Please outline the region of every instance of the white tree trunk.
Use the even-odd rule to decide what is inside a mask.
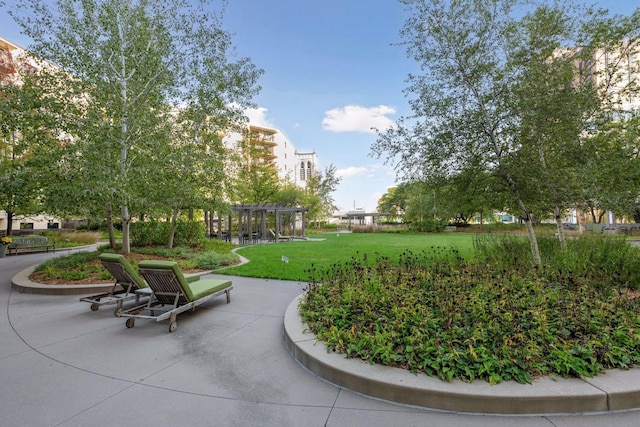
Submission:
[[[557,229],[557,233],[560,244],[562,250],[566,250],[566,238],[563,225],[562,220],[560,209],[558,206],[554,206],[554,215],[556,223]]]
[[[121,138],[120,142],[121,148],[120,160],[121,178],[121,182],[126,183],[128,178],[127,175],[128,146],[127,141],[128,137],[127,114],[128,103],[127,83],[126,45],[124,29],[121,15],[117,15],[120,43],[120,76],[119,80],[121,92],[122,111],[121,122]],[[121,206],[122,226],[122,253],[130,253],[130,240],[129,231],[130,215],[127,201],[128,197],[124,193],[123,202]]]
[[[171,224],[168,238],[167,247],[167,248],[171,249],[173,248],[175,232],[177,225],[177,219],[179,211],[179,209],[175,208],[174,207],[173,212],[171,219]]]

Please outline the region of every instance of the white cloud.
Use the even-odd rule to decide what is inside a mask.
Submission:
[[[367,172],[367,168],[363,167],[348,167],[348,168],[336,170],[336,176],[341,177],[339,178],[347,179],[361,175],[365,174]]]
[[[334,132],[353,132],[376,133],[375,129],[383,131],[393,126],[394,121],[387,116],[396,112],[394,108],[383,105],[368,108],[356,105],[348,105],[344,107],[332,109],[325,112],[325,117],[322,122],[323,129]]]
[[[266,117],[268,109],[264,107],[259,107],[257,108],[252,108],[245,110],[245,114],[249,119],[251,124],[258,126],[270,128],[276,128]]]

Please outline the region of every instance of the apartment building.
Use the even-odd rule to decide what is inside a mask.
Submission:
[[[305,188],[308,179],[317,172],[318,158],[316,152],[299,152],[286,135],[279,129],[249,123],[245,133],[231,132],[223,138],[226,148],[238,150],[241,144],[248,142],[251,146],[259,148],[261,160],[273,164],[277,169],[279,178],[293,183],[299,187]]]
[[[616,45],[598,49],[591,53],[588,58],[581,58],[573,60],[575,67],[583,71],[584,75],[598,88],[609,109],[616,115],[612,119],[624,119],[640,111],[640,40],[626,40]],[[557,49],[555,54],[568,58],[577,58],[577,54],[581,50],[574,48]]]
[[[601,49],[595,52],[591,61],[592,77],[597,85],[606,93],[606,97],[612,108],[622,114],[622,118],[628,118],[630,114],[637,114],[640,110],[640,41],[631,42],[627,40],[618,46]]]

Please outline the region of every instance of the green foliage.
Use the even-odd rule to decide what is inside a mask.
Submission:
[[[45,278],[72,281],[85,279],[96,275],[103,280],[112,279],[111,274],[97,262],[101,250],[97,252],[84,252],[56,258],[47,261],[39,265],[35,271],[44,273]],[[230,265],[237,261],[238,257],[233,252],[219,253],[212,250],[202,252],[183,247],[168,249],[164,247],[135,248],[135,253],[140,254],[149,259],[160,257],[175,261],[184,269],[196,269],[211,270],[226,265]],[[136,259],[128,259],[135,269],[137,265]]]
[[[332,215],[337,209],[332,194],[336,189],[342,179],[336,175],[336,166],[332,164],[326,168],[324,172],[316,171],[308,178],[305,190],[305,196],[303,199],[303,205],[309,209],[307,215],[310,221],[320,221]]]
[[[245,130],[243,133],[243,138],[239,145],[239,152],[235,153],[236,161],[239,166],[232,185],[233,191],[233,199],[242,203],[254,204],[268,201],[272,201],[277,197],[280,190],[280,183],[277,170],[272,163],[264,161],[265,157],[269,155],[268,148],[261,143],[263,137],[256,131]],[[288,188],[294,190],[293,194],[286,190],[287,196],[297,197],[297,191],[292,187]]]
[[[410,224],[410,230],[414,232],[421,232],[438,233],[443,231],[445,227],[448,223],[446,220],[434,219],[429,218],[429,219],[418,220],[414,221]]]
[[[44,273],[47,279],[67,280],[72,281],[85,279],[100,271],[104,270],[100,265],[89,263],[98,259],[98,253],[94,252],[90,253],[78,253],[67,256],[55,258],[47,261],[37,266],[35,271]]]
[[[366,225],[357,225],[352,227],[352,232],[355,233],[376,233],[381,231],[381,227],[379,225],[373,224],[370,224]]]
[[[199,207],[223,194],[231,182],[226,166],[226,156],[219,135],[244,123],[244,109],[253,106],[252,98],[260,91],[257,81],[262,72],[246,58],[237,58],[230,36],[222,27],[223,4],[212,4],[204,8],[187,1],[171,0],[160,2],[125,2],[118,0],[57,0],[49,7],[41,7],[41,0],[24,0],[9,12],[33,41],[30,47],[34,54],[61,67],[43,67],[43,71],[65,70],[52,79],[59,87],[51,97],[61,106],[54,111],[69,125],[50,128],[64,130],[73,140],[57,158],[48,160],[50,187],[44,194],[48,208],[85,217],[106,217],[110,220],[119,213],[123,225],[122,244],[125,253],[130,251],[129,223],[133,215],[170,212]],[[25,118],[30,117],[25,108],[16,108],[16,129],[25,126]],[[22,213],[24,209],[10,207],[9,211]],[[35,192],[28,200],[38,200]]]
[[[54,266],[58,268],[62,268],[75,267],[81,264],[85,264],[89,262],[98,258],[98,254],[94,252],[83,252],[79,253],[71,254],[68,256],[60,257],[46,261],[35,268],[37,272],[38,271],[49,266]]]
[[[380,212],[389,213],[390,215],[389,219],[394,221],[402,216],[402,214],[405,210],[408,196],[407,191],[409,184],[402,183],[397,186],[389,188],[387,192],[378,200],[377,211]]]
[[[527,238],[508,238],[482,242],[483,257],[465,260],[456,249],[435,248],[417,253],[407,251],[396,261],[380,255],[374,262],[363,255],[328,268],[311,270],[312,281],[300,307],[301,314],[311,330],[332,349],[363,360],[425,373],[446,380],[457,378],[467,381],[481,379],[493,383],[511,380],[527,384],[534,376],[555,375],[566,377],[593,376],[604,369],[615,368],[626,369],[640,362],[640,300],[631,296],[626,285],[631,272],[608,279],[609,271],[579,268],[579,275],[555,266],[539,270],[520,262],[517,254],[527,252]],[[638,251],[624,251],[613,241],[586,240],[575,245],[580,254],[603,265],[611,264],[613,260],[602,254],[612,249],[629,260],[622,265],[638,267]],[[501,263],[496,260],[515,249],[517,253]]]
[[[608,287],[628,287],[636,289],[640,286],[640,257],[637,250],[629,245],[625,239],[602,235],[587,235],[567,240],[567,250],[562,250],[556,237],[548,235],[540,237],[538,241],[543,261],[542,269],[536,268],[528,256],[529,242],[522,236],[477,235],[474,239],[474,251],[475,257],[502,269],[516,268],[527,274],[537,272],[551,281],[558,282],[574,281],[578,279],[591,281],[595,286]]]
[[[232,243],[217,239],[205,239],[202,244],[205,251],[214,251],[220,254],[226,254],[231,252],[236,246]]]
[[[388,219],[395,223],[399,219],[407,223],[421,221],[425,218],[440,218],[453,222],[458,225],[467,223],[476,213],[487,209],[489,205],[488,201],[489,187],[489,176],[474,165],[470,165],[469,168],[452,177],[444,177],[423,182],[415,179],[407,183],[402,183],[395,187],[389,189],[381,198],[378,205],[378,212],[390,213]]]
[[[230,265],[234,263],[239,257],[233,253],[229,253],[221,254],[214,251],[208,251],[197,255],[193,257],[192,261],[197,268],[201,269],[210,270],[214,270],[223,266]]]
[[[406,92],[411,99],[412,114],[400,118],[396,125],[381,133],[372,147],[374,154],[394,163],[400,179],[406,182],[436,182],[444,186],[444,200],[437,216],[455,216],[463,223],[475,212],[486,211],[488,207],[517,213],[528,227],[531,256],[537,263],[541,262],[531,219],[577,206],[593,206],[596,198],[599,208],[629,211],[637,201],[638,170],[637,149],[637,132],[633,125],[614,136],[604,132],[603,139],[617,139],[612,146],[600,151],[601,145],[589,141],[598,131],[598,122],[622,116],[618,102],[637,91],[637,85],[615,81],[623,75],[619,62],[596,60],[598,67],[588,66],[601,51],[625,53],[638,48],[637,15],[627,18],[606,16],[606,12],[570,2],[529,2],[525,0],[472,0],[444,1],[402,0],[408,16],[401,33],[408,56],[420,64],[420,72],[410,75]],[[405,206],[406,221],[426,213],[429,194],[422,191],[420,197]]]
[[[144,222],[138,222],[131,224],[131,238],[133,245],[140,247],[166,245],[168,241],[171,224],[169,222],[149,221]],[[202,244],[205,238],[206,226],[202,221],[179,221],[177,224],[174,240],[174,246],[193,246]]]
[[[72,232],[50,231],[46,230],[41,233],[42,236],[45,236],[52,240],[56,243],[56,247],[60,247],[95,244],[100,240],[101,236],[99,232],[84,232],[80,231]]]
[[[0,78],[0,91],[2,95],[0,106],[0,210],[6,211],[8,217],[6,233],[11,234],[12,216],[37,214],[43,211],[43,200],[46,194],[45,188],[50,184],[52,164],[56,163],[56,155],[63,127],[60,118],[64,116],[63,108],[57,96],[62,93],[56,81],[40,71],[26,73],[23,66],[16,59],[15,64],[9,63],[7,65],[16,69],[15,76],[3,74]],[[20,80],[21,84],[15,84],[16,77]]]
[[[176,235],[173,242],[177,245],[192,245],[201,244],[205,240],[206,226],[203,221],[192,221],[188,222],[179,222],[176,231]]]
[[[167,242],[169,233],[170,223],[166,222],[150,221],[146,222],[140,222],[131,224],[130,228],[131,240],[134,246],[142,247],[163,245]]]
[[[187,259],[191,257],[194,252],[189,248],[181,246],[175,247],[170,249],[164,246],[148,246],[136,248],[136,253],[147,255],[152,255],[172,259]]]

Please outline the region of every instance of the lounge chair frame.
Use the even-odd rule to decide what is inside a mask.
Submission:
[[[190,310],[222,294],[226,294],[226,302],[230,304],[230,291],[234,289],[229,280],[229,286],[197,299],[191,300],[183,289],[177,272],[171,269],[161,268],[143,268],[141,262],[140,271],[150,287],[152,294],[147,303],[121,312],[120,317],[127,317],[126,328],[132,328],[135,324],[135,319],[147,319],[159,321],[169,319],[169,332],[174,332],[177,328],[176,318],[178,314]],[[226,284],[227,281],[215,280],[221,284]]]

